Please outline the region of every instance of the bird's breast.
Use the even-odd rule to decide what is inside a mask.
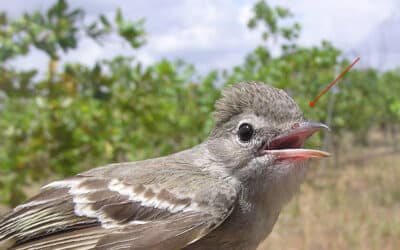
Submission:
[[[266,238],[271,231],[279,215],[279,211],[275,210],[271,210],[271,207],[243,207],[244,204],[238,204],[235,208],[232,213],[220,226],[203,238],[184,249],[234,249],[245,249],[247,250],[256,249],[259,244]]]

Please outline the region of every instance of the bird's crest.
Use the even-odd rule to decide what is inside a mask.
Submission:
[[[290,96],[284,91],[262,83],[250,82],[243,82],[222,90],[222,97],[216,102],[214,115],[215,123],[217,127],[228,121],[233,117],[240,114],[248,112],[254,113],[258,116],[264,116],[271,119],[271,121],[282,122],[289,120],[302,119],[302,113],[298,106]]]

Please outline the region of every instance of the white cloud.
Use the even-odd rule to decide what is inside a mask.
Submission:
[[[326,39],[332,41],[339,46],[343,48],[353,46],[361,41],[373,29],[378,26],[380,22],[393,15],[395,9],[396,0],[382,0],[378,1],[372,0],[354,0],[350,1],[344,0],[327,0],[323,1],[305,0],[300,1],[286,0],[274,1],[274,3],[289,7],[294,13],[296,18],[301,24],[303,28],[301,38],[301,42],[305,44],[313,44],[322,39]]]
[[[65,55],[64,61],[78,61],[83,63],[92,64],[96,61],[103,58],[109,58],[116,55],[134,55],[145,63],[149,64],[161,58],[177,59],[182,58],[189,62],[193,63],[203,72],[215,67],[228,68],[243,61],[244,56],[260,42],[259,34],[248,30],[246,24],[251,15],[252,7],[255,1],[201,0],[186,0],[174,1],[170,0],[128,1],[118,0],[112,1],[102,0],[94,2],[87,1],[69,0],[71,6],[84,8],[89,17],[93,18],[100,13],[106,13],[109,17],[117,7],[121,7],[126,18],[136,20],[143,16],[146,20],[145,27],[148,34],[148,44],[138,51],[130,50],[127,45],[118,39],[102,47],[86,38],[81,42],[78,49]],[[350,49],[358,44],[384,20],[389,18],[400,6],[396,0],[355,0],[351,1],[343,0],[327,0],[323,1],[305,0],[269,0],[270,4],[288,7],[295,15],[294,19],[303,26],[300,42],[305,45],[319,44],[322,39],[331,40],[337,46],[343,49]],[[15,0],[10,3],[0,2],[0,9],[10,12],[15,16],[24,11],[38,8],[45,9],[49,5],[49,1],[33,0],[27,2],[23,0]],[[16,64],[21,67],[33,67],[42,64],[46,59],[35,50],[29,58],[20,58]]]

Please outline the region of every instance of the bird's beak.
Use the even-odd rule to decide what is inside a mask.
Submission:
[[[312,135],[316,132],[322,129],[330,130],[328,126],[324,124],[315,122],[303,122],[295,124],[292,129],[283,134],[279,135],[271,140],[269,143],[262,148],[262,154],[271,154],[275,156],[277,160],[296,159],[318,158],[331,156],[328,152],[318,150],[308,149],[304,149],[302,148],[306,140]]]

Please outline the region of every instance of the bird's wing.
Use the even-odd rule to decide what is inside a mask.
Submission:
[[[0,249],[12,246],[16,249],[158,249],[178,249],[198,240],[211,231],[226,219],[232,210],[236,199],[236,192],[226,192],[226,187],[221,188],[224,192],[211,195],[212,205],[206,201],[196,201],[195,197],[172,192],[158,185],[132,184],[121,178],[110,178],[90,176],[77,176],[72,178],[51,183],[44,187],[43,192],[25,203],[17,207],[0,221]]]

